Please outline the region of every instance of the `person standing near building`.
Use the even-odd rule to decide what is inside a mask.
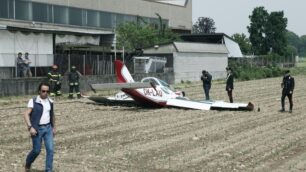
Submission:
[[[55,121],[53,100],[51,100],[48,96],[49,91],[50,87],[48,83],[41,83],[38,88],[39,95],[29,100],[28,104],[28,108],[24,115],[25,122],[26,124],[32,140],[32,148],[31,152],[27,155],[26,160],[25,167],[25,171],[29,171],[32,164],[38,156],[40,154],[42,145],[42,141],[43,139],[46,150],[45,172],[51,172],[53,167],[54,145],[54,136],[56,132],[55,127]]]
[[[210,75],[208,71],[204,70],[203,69],[201,79],[203,83],[203,87],[205,95],[206,100],[210,100],[209,92],[211,87],[212,76]]]
[[[290,71],[288,69],[285,73],[284,77],[283,75],[283,80],[281,84],[282,90],[281,104],[282,108],[281,108],[280,112],[284,112],[285,110],[285,97],[288,97],[290,106],[289,109],[289,113],[292,113],[293,105],[292,97],[293,95],[293,91],[295,86],[295,82],[293,77],[290,75]]]
[[[48,77],[50,85],[50,96],[61,96],[61,75],[58,71],[58,66],[56,65],[52,65],[52,70],[48,73]]]
[[[17,56],[16,63],[17,61],[17,77],[24,77],[25,62],[23,58],[22,59],[22,54],[20,51]]]
[[[226,84],[226,89],[229,99],[230,103],[233,103],[233,97],[232,93],[234,88],[234,77],[232,73],[232,69],[229,67],[226,68],[227,73]]]
[[[71,73],[70,71],[68,75],[69,91],[69,98],[72,99],[73,97],[73,91],[75,90],[76,93],[78,98],[81,98],[81,95],[79,87],[79,80],[82,75],[81,74],[79,71],[77,71],[75,66],[72,66],[71,69]]]
[[[27,51],[25,54],[24,64],[25,62],[24,75],[24,76],[31,77],[32,77],[32,73],[30,67],[31,61],[28,56],[29,54]]]

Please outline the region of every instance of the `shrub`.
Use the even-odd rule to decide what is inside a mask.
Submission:
[[[245,80],[258,79],[274,77],[282,76],[284,74],[284,70],[282,70],[278,67],[269,66],[267,67],[253,67],[249,65],[246,65],[242,66],[234,66],[237,68],[231,67],[234,69],[233,72],[234,77],[240,80]]]

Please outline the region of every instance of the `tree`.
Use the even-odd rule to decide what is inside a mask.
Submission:
[[[269,14],[268,13],[264,8],[265,7],[256,7],[253,11],[251,16],[249,16],[249,17],[251,21],[250,26],[247,27],[248,31],[250,35],[249,39],[252,44],[252,49],[254,53],[258,55],[265,54],[266,54],[269,49],[267,48],[265,38],[266,37],[265,30],[266,22],[267,24]]]
[[[251,51],[251,44],[249,40],[246,35],[242,33],[242,34],[237,33],[233,35],[232,34],[232,38],[238,43],[243,54],[249,54],[253,53]]]
[[[264,55],[271,51],[280,55],[284,55],[287,44],[286,30],[287,24],[287,18],[284,17],[283,11],[277,12],[271,12],[270,14],[262,7],[256,7],[253,11],[251,16],[249,17],[251,21],[250,26],[247,27],[250,34],[250,40],[252,44],[252,48],[255,54],[260,55]]]
[[[286,38],[288,42],[288,44],[297,48],[299,48],[301,45],[301,41],[300,37],[293,32],[291,31],[287,31],[286,36]]]
[[[300,37],[301,43],[300,47],[299,48],[299,55],[302,57],[306,57],[306,35],[304,35]]]
[[[174,33],[170,30],[168,29],[164,29],[164,33],[160,36],[160,31],[155,29],[151,26],[147,24],[145,25],[137,25],[137,23],[132,22],[130,23],[126,23],[119,25],[116,30],[117,38],[117,42],[119,47],[125,47],[125,50],[132,52],[136,49],[141,49],[145,47],[148,47],[163,43],[172,42],[179,39],[178,35]]]
[[[291,45],[288,45],[285,49],[284,54],[285,52],[284,56],[285,54],[285,57],[295,57],[298,53],[298,52],[297,48]]]
[[[268,18],[268,21],[266,25],[266,34],[267,48],[272,48],[273,52],[279,54],[279,55],[283,55],[285,54],[285,50],[287,46],[287,41],[286,37],[287,29],[286,31],[287,23],[287,18],[284,17],[284,15],[283,11],[279,11],[281,12],[271,12]]]
[[[214,20],[208,17],[199,17],[196,23],[193,25],[192,32],[196,34],[213,33],[215,33],[216,29]]]

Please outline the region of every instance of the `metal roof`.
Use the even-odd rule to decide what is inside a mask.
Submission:
[[[223,33],[213,33],[209,34],[189,34],[183,35],[182,34],[181,39],[188,42],[201,43],[220,44],[221,44],[225,45],[229,53],[229,57],[234,57],[239,58],[243,57],[241,50],[238,43],[232,38],[227,35]]]
[[[177,52],[181,52],[198,53],[222,53],[228,54],[228,51],[225,45],[223,44],[215,44],[199,43],[181,42],[174,42],[174,45],[177,51]]]
[[[26,31],[31,32],[46,33],[50,33],[65,34],[84,35],[102,35],[115,34],[111,31],[96,30],[90,29],[72,28],[59,27],[57,28],[46,28],[32,27],[28,27],[10,26],[6,26],[6,29],[10,31]]]
[[[211,33],[209,34],[188,34],[182,35],[180,36],[183,41],[194,42],[211,43],[224,43],[223,41],[223,37],[226,37],[234,41],[232,38],[227,35],[223,33]]]

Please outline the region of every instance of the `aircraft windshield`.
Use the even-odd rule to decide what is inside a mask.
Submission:
[[[156,85],[158,85],[160,84],[153,79],[151,78],[149,79],[145,79],[141,82],[146,83],[152,83]]]
[[[169,83],[168,85],[165,81],[162,80],[159,80],[159,81],[161,84],[161,85],[170,89]]]

